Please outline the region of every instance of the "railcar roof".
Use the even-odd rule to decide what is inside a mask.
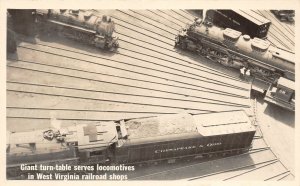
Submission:
[[[244,111],[241,110],[239,111],[222,112],[207,114],[202,114],[193,116],[199,133],[204,136],[215,135],[221,135],[225,134],[234,133],[246,132],[255,131],[255,127],[251,124],[251,122],[249,118]]]
[[[96,122],[89,124],[80,124],[75,126],[71,126],[64,128],[59,129],[60,133],[66,134],[64,142],[78,142],[78,150],[97,147],[98,148],[106,147],[112,143],[117,141],[117,135],[116,126],[114,122]],[[62,145],[58,143],[56,139],[48,140],[44,138],[43,133],[49,129],[44,129],[42,130],[12,133],[10,132],[7,133],[7,145],[10,145],[11,149],[11,152],[31,152],[30,145],[31,144],[35,145],[35,151],[46,151],[57,150],[61,149]],[[23,148],[26,147],[26,149]]]
[[[7,147],[10,146],[10,153],[27,153],[31,154],[32,153],[36,154],[40,153],[44,153],[48,151],[52,152],[59,151],[67,148],[65,147],[64,147],[54,139],[52,140],[48,140],[43,137],[43,132],[48,130],[46,129],[44,130],[40,130],[24,132],[11,133],[7,133],[7,139],[6,144],[7,142]],[[31,145],[31,144],[34,145],[34,148]]]
[[[6,143],[13,144],[17,144],[34,143],[40,141],[42,141],[43,137],[42,136],[42,132],[44,131],[34,131],[30,132],[24,132],[12,133],[8,133],[7,138],[7,139]]]
[[[239,14],[243,16],[253,22],[258,25],[264,25],[262,24],[270,23],[270,20],[269,20],[262,16],[251,10],[232,10]]]
[[[93,124],[87,125],[77,125],[78,146],[79,149],[83,149],[97,147],[105,147],[111,144],[112,143],[117,141],[117,135],[116,126],[114,122],[101,122]]]

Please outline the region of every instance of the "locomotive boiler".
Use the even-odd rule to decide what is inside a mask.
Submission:
[[[21,174],[20,169],[22,165],[50,165],[54,166],[64,164],[72,165],[121,164],[152,163],[160,161],[174,162],[180,158],[194,157],[203,158],[215,155],[227,156],[248,151],[251,147],[252,141],[256,130],[248,117],[244,111],[239,110],[235,111],[228,111],[195,115],[184,113],[145,118],[116,122],[95,122],[88,124],[78,124],[61,128],[48,128],[43,130],[39,130],[24,132],[7,132],[6,152],[7,162],[7,174],[16,176]]]
[[[240,32],[229,28],[224,29],[213,25],[212,23],[196,18],[194,22],[186,28],[181,30],[175,39],[175,45],[185,50],[189,50],[204,56],[214,61],[222,64],[226,66],[239,69],[243,67],[248,68],[253,76],[275,85],[279,78],[282,77],[295,81],[295,54],[289,51],[271,46],[270,42],[257,38],[251,39],[248,35],[244,35]]]
[[[91,11],[86,10],[64,9],[57,9],[45,10],[36,10],[37,21],[43,30],[58,33],[64,36],[81,42],[90,44],[102,49],[111,50],[115,50],[119,46],[118,42],[118,38],[114,36],[115,26],[114,22],[112,21],[111,17],[104,15],[100,17],[96,15]]]

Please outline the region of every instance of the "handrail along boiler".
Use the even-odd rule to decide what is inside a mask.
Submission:
[[[47,31],[53,31],[56,33],[62,34],[64,36],[81,42],[90,44],[102,49],[115,50],[119,46],[118,42],[118,38],[114,36],[115,26],[114,22],[112,21],[111,17],[104,15],[102,17],[94,14],[91,10],[65,9],[52,9],[48,10],[44,9],[37,9],[36,12],[37,22],[40,24],[41,28]]]

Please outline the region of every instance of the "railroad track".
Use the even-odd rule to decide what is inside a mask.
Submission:
[[[249,155],[258,153],[266,151],[270,148],[268,147],[261,147],[263,148],[259,148],[251,149],[249,152],[233,156],[231,156],[223,158],[215,159],[208,162],[206,161],[197,163],[193,162],[190,164],[177,167],[169,169],[162,171],[152,173],[143,175],[141,176],[133,176],[129,179],[136,180],[145,180],[150,179],[157,180],[165,178],[167,179],[171,179],[173,178],[169,178],[165,175],[169,175],[176,174],[176,176],[179,176],[177,179],[183,179],[188,180],[190,181],[199,179],[222,173],[229,172],[231,171],[255,166],[257,164],[259,165],[265,163],[275,161],[277,160],[268,160],[264,161],[254,164],[249,164],[235,168],[225,170],[211,173],[203,174],[200,176],[189,178],[187,174],[183,175],[188,177],[186,178],[180,178],[183,177],[178,175],[181,171],[182,173],[189,169],[199,169],[198,174],[201,174],[201,170],[202,170],[209,165],[213,165],[214,163],[219,162],[232,161],[233,158],[241,158],[248,157]],[[193,172],[193,174],[197,174],[197,172]],[[163,165],[166,166],[168,165]]]
[[[283,177],[278,178],[277,181],[278,181],[287,177],[290,176],[294,179],[294,175],[289,169],[278,157],[274,151],[273,151],[271,147],[270,150],[276,159],[278,159],[279,164],[284,168],[284,169],[283,173],[280,173],[274,176],[270,176],[270,177],[265,179],[264,181],[271,180],[272,180],[277,177],[283,175]],[[257,132],[262,136],[263,136],[263,132],[260,127],[259,125],[260,122],[257,117],[257,102],[255,98],[253,101],[253,107],[252,107],[254,111],[253,114],[255,123],[257,123],[258,124],[257,128]],[[265,143],[267,144],[266,140],[263,138]]]
[[[136,10],[124,12],[124,10],[119,11],[103,10],[98,14],[107,13],[112,16],[117,25],[117,33],[120,39],[120,47],[117,52],[111,53],[100,51],[91,46],[87,46],[73,41],[53,36],[45,36],[34,42],[28,42],[25,38],[19,46],[17,56],[11,55],[8,60],[7,66],[7,127],[12,130],[28,130],[48,127],[52,118],[60,119],[64,125],[72,125],[76,123],[87,123],[91,122],[146,117],[183,112],[187,112],[195,114],[243,109],[247,110],[250,116],[250,84],[240,80],[237,73],[220,65],[199,56],[174,49],[174,37],[179,29],[189,22],[193,22],[193,17],[184,10],[148,10],[144,12]],[[250,154],[243,155],[239,161],[248,163],[250,155],[256,160],[253,164],[262,166],[272,162],[273,157],[263,160],[259,154],[264,152],[269,153],[269,146],[262,144],[262,135],[258,133],[255,138],[256,143]],[[140,175],[132,175],[132,179],[151,177],[149,171],[156,175],[163,175],[161,170],[151,169],[141,171]],[[283,171],[263,179],[283,179],[288,173]],[[184,167],[192,169],[198,166],[186,166]],[[224,165],[227,170],[234,169]],[[240,167],[252,164],[240,164]],[[178,167],[174,171],[184,170]],[[220,170],[215,169],[211,171],[219,172]],[[166,173],[172,173],[169,168]],[[223,163],[219,161],[219,166]]]
[[[275,40],[280,44],[279,47],[277,43],[277,47],[281,48],[285,48],[289,50],[294,51],[295,41],[295,34],[293,29],[285,24],[279,21],[270,11],[264,10],[258,10],[254,11],[261,15],[270,20],[272,23],[269,30],[269,34],[271,37],[271,38],[267,40],[271,41],[272,39]]]
[[[177,29],[175,33],[174,31],[174,36],[169,43],[168,47],[163,47],[156,43],[160,43],[162,42],[160,39],[159,35],[155,35],[155,37],[150,37],[149,35],[145,35],[148,36],[142,39],[133,38],[128,34],[125,34],[127,30],[123,30],[117,29],[117,33],[130,38],[131,39],[137,40],[143,42],[142,44],[145,45],[145,43],[148,43],[158,48],[154,50],[152,49],[153,51],[157,52],[161,52],[162,47],[163,48],[169,50],[162,54],[172,57],[172,61],[171,62],[179,65],[182,67],[186,65],[182,63],[184,62],[188,63],[188,65],[189,65],[193,64],[193,68],[194,68],[198,67],[196,66],[202,67],[204,66],[198,63],[195,63],[195,61],[187,60],[189,59],[177,53],[181,51],[179,51],[174,48],[175,39],[175,35],[176,35],[178,31]],[[125,21],[121,19],[123,18],[124,20],[123,14],[122,16],[115,13],[114,13],[111,17],[117,20]],[[202,57],[193,55],[193,54],[189,54],[189,57],[193,56],[193,60],[195,60],[200,58],[204,59]],[[209,68],[209,70],[216,72],[220,75],[225,75],[223,72],[217,71],[215,69]],[[132,28],[130,33],[135,34],[139,32],[137,30]],[[174,61],[174,55],[180,60],[179,63],[176,62],[178,61]],[[119,47],[124,50],[128,50],[128,48],[125,48],[121,46]],[[126,27],[127,29],[131,29],[130,28],[127,24],[126,26],[122,26],[122,27]],[[133,19],[137,19],[132,14],[131,18]],[[139,49],[145,47],[138,45]],[[156,33],[152,31],[152,35]],[[116,22],[117,26],[120,23]],[[126,40],[127,44],[130,41]],[[102,12],[102,14],[106,13],[107,12]],[[122,37],[119,38],[123,41]],[[133,25],[137,27],[137,24]],[[149,42],[150,40],[148,39],[151,39],[151,43]],[[171,54],[170,51],[174,51]],[[136,52],[138,51],[133,51]]]
[[[17,62],[11,61],[8,68],[13,74],[21,74],[18,76],[27,76],[24,72],[28,71],[28,74],[44,77],[52,81],[55,80],[57,83],[51,82],[49,86],[48,83],[40,83],[38,78],[29,80],[21,77],[15,78],[8,80],[8,96],[15,94],[19,94],[37,97],[45,96],[58,97],[61,99],[68,99],[90,101],[95,101],[109,104],[114,103],[119,105],[122,104],[121,108],[125,108],[125,105],[147,106],[149,111],[153,108],[160,110],[163,108],[170,110],[169,112],[178,112],[183,111],[200,113],[213,112],[220,109],[207,110],[207,107],[203,107],[205,111],[197,106],[199,108],[189,109],[192,107],[181,106],[184,104],[178,104],[179,106],[174,106],[170,104],[169,101],[180,101],[186,104],[189,99],[192,102],[197,103],[204,102],[210,105],[214,104],[218,107],[223,106],[235,108],[244,107],[248,107],[247,104],[243,104],[235,102],[230,99],[220,99],[219,96],[231,97],[235,97],[235,101],[239,99],[247,101],[249,97],[239,97],[239,95],[231,95],[227,93],[223,95],[217,89],[208,93],[219,95],[214,97],[219,99],[211,99],[205,95],[201,96],[197,96],[196,91],[202,93],[208,91],[203,88],[203,90],[195,89],[195,95],[191,94],[191,88],[180,86],[180,87],[184,92],[179,91],[178,86],[170,84],[165,84],[170,88],[156,89],[151,86],[138,86],[134,84],[125,84],[123,79],[129,80],[126,76],[117,78],[122,80],[122,82],[113,82],[111,77],[109,81],[97,80],[93,74],[104,77],[104,74],[95,73],[89,74],[87,78],[86,73],[78,77],[78,73],[74,74],[65,73],[71,68],[52,65],[52,61],[46,65],[41,63],[20,60]],[[75,77],[76,82],[85,81],[110,84],[111,86],[113,85],[143,90],[140,94],[129,94],[124,91],[110,91],[98,89],[93,89],[85,87],[71,86],[66,86],[59,79],[64,79],[68,78],[73,82]],[[37,109],[33,110],[25,109],[18,109],[18,111],[9,107],[8,110],[8,120],[24,119],[43,120],[43,123],[50,119],[49,115],[45,117],[36,112]],[[93,110],[86,115],[80,114],[73,114],[72,118],[68,112],[69,117],[59,117],[63,120],[69,120],[88,121],[101,120],[108,115],[107,113],[100,117],[95,117],[95,114],[89,114],[97,109],[90,109]],[[134,113],[134,116],[128,114],[120,113],[116,115],[110,115],[107,120],[111,120],[117,118],[127,118],[147,116],[150,114],[148,113]],[[158,104],[142,101],[136,103],[137,97],[153,99],[154,98],[159,100]],[[126,96],[126,99],[119,99],[117,100],[113,98],[103,99],[103,94],[110,95],[118,95]],[[160,95],[164,93],[164,96],[156,96],[150,95],[145,91],[158,92]],[[77,68],[72,68],[72,71],[80,72],[80,70],[76,64]],[[20,107],[19,103],[9,105],[13,107]],[[65,94],[60,94],[66,89],[71,93]],[[80,92],[87,92],[86,97],[82,96]],[[100,94],[101,92],[102,99],[99,99],[96,94]],[[168,105],[164,105],[160,100],[166,100],[167,102],[163,101]],[[168,91],[169,89],[173,90],[175,86],[177,91]],[[45,111],[47,107],[40,107]],[[157,85],[162,85],[162,83],[156,82]],[[129,96],[132,97],[130,102],[128,100]],[[19,112],[23,113],[24,116],[20,116]],[[189,89],[189,93],[184,93]],[[91,97],[92,93],[96,96]],[[48,112],[53,111],[49,108]],[[53,70],[49,67],[55,67]],[[22,73],[16,72],[22,70]],[[26,63],[26,66],[21,63]],[[152,81],[152,86],[155,81]],[[56,112],[61,108],[60,106]],[[74,90],[76,93],[74,96]],[[54,91],[59,93],[52,92]]]
[[[257,132],[252,145],[256,148],[252,148],[249,152],[231,157],[228,157],[220,159],[212,160],[209,162],[204,162],[194,163],[187,165],[180,166],[175,168],[171,168],[163,171],[153,172],[140,176],[132,176],[131,179],[134,180],[153,180],[174,179],[172,178],[187,180],[185,181],[208,180],[220,180],[224,181],[233,180],[240,180],[252,178],[260,178],[261,180],[268,181],[270,180],[275,181],[279,181],[287,178],[292,179],[294,176],[282,163],[267,144],[263,138],[263,134],[258,125],[257,126]],[[250,163],[238,164],[241,162],[237,161],[233,166],[225,165],[225,161],[229,161],[229,164],[237,159],[242,157],[243,161],[247,162],[247,157],[251,157],[252,161]],[[258,122],[256,116],[256,100],[252,100],[254,113],[252,118],[254,122]],[[260,155],[256,156],[253,155],[261,153],[261,156],[266,156],[266,159],[261,159]],[[276,169],[275,173],[268,174],[267,171]],[[214,167],[212,171],[206,171],[210,167]],[[190,175],[196,175],[198,172],[199,176],[194,176],[190,177]],[[187,172],[191,169],[193,172]],[[189,173],[185,174],[184,175],[184,171]],[[224,165],[224,166],[220,166],[220,164]]]
[[[186,94],[159,89],[150,88],[139,86],[116,83],[103,80],[99,80],[96,78],[91,78],[72,75],[59,73],[51,72],[43,70],[26,68],[27,67],[20,67],[13,65],[9,65],[10,68],[22,69],[30,71],[42,72],[43,73],[56,75],[75,78],[80,79],[87,79],[85,80],[100,82],[105,83],[109,83],[119,85],[136,88],[148,90],[151,90],[160,92],[183,96],[193,98],[198,98],[203,99],[203,98],[214,101],[217,101],[229,103],[230,102],[225,101],[217,100],[212,99],[191,94]],[[119,76],[117,77],[105,74],[106,75],[102,74],[103,75],[105,76],[125,79],[142,82],[145,82],[153,84],[169,86],[173,87],[182,88],[188,90],[198,91],[215,94],[222,96],[227,96],[245,99],[246,99],[250,98],[246,96],[241,96],[237,94],[232,94],[217,90],[217,89],[206,88],[201,86],[198,86],[198,88],[190,87],[185,87],[183,86],[170,84],[144,80],[129,78],[123,78]],[[26,64],[30,63],[40,65],[38,66],[54,67],[62,69],[66,69],[73,70],[79,72],[83,72],[85,71],[71,69],[69,68],[63,68],[51,65],[51,66],[35,62],[25,61],[18,60],[18,62]],[[101,74],[102,73],[94,72],[85,72],[87,73],[101,75]]]
[[[30,68],[25,68],[28,67],[23,65],[21,66],[15,65],[16,63],[9,64],[9,68],[23,69],[34,72],[41,72],[49,74],[54,75],[64,76],[74,78],[107,83],[122,86],[126,85],[128,87],[160,92],[176,95],[184,96],[185,99],[174,98],[158,96],[152,96],[133,94],[129,94],[114,92],[95,90],[90,89],[74,88],[67,86],[51,85],[57,90],[58,88],[63,89],[71,89],[79,91],[87,91],[97,93],[101,92],[102,93],[119,94],[128,95],[136,97],[148,97],[164,99],[171,100],[184,101],[188,101],[189,98],[191,102],[201,102],[209,104],[225,105],[229,106],[240,107],[247,107],[247,105],[218,99],[211,99],[206,96],[203,97],[190,94],[181,94],[177,92],[163,91],[160,86],[160,89],[155,89],[151,88],[132,85],[121,83],[117,83],[109,81],[98,80],[94,78],[88,78],[85,76],[80,77],[73,75],[57,73],[57,67],[62,72],[66,72],[66,70],[70,70],[78,72],[91,73],[97,75],[109,75],[101,73],[82,70],[80,70],[75,64],[75,68],[63,67],[51,64],[54,62],[47,63],[47,64],[25,60],[18,60],[18,64],[26,63],[26,64],[30,65]],[[200,85],[193,84],[185,82],[175,81],[173,82],[179,83],[186,86],[177,86],[173,84],[165,84],[152,81],[151,80],[151,84],[168,85],[166,86],[180,88],[187,90],[191,90],[192,88],[187,87],[187,85],[193,86],[194,90],[198,92],[197,94],[205,92],[218,95],[218,97],[223,96],[239,98],[248,100],[250,98],[245,96],[244,97],[240,96],[242,94],[230,94],[224,91],[220,91],[230,84],[223,84],[225,85],[215,83],[213,79],[210,81],[203,80],[201,81],[209,83],[204,87]],[[28,50],[33,50],[46,53],[51,53],[51,55],[62,57],[67,57],[74,61],[75,60],[82,62],[86,62],[98,65],[100,64],[95,61],[95,62],[88,61],[83,59],[79,59],[72,57],[74,55],[66,56],[57,54],[62,52],[57,50],[53,52],[49,52],[49,50],[43,49],[43,52],[41,49],[37,49],[24,46],[19,46]],[[64,96],[70,98],[85,99],[103,101],[109,101],[119,103],[125,103],[139,104],[135,102],[126,102],[104,99],[100,99],[86,98],[82,97],[58,94],[49,94],[49,93],[26,91],[28,93],[33,94],[39,94],[51,96]],[[150,81],[141,80],[125,77],[127,76],[122,76],[118,79],[130,79],[136,81],[140,81],[150,83]],[[222,86],[222,88],[216,89],[212,89],[208,87],[213,84]],[[7,83],[21,84],[25,86],[26,82],[11,81]],[[158,76],[155,78],[164,79],[168,82],[172,82],[173,80],[169,79],[165,79],[164,76]],[[179,107],[167,106],[167,108],[180,108],[186,110],[191,110],[186,107]],[[150,104],[141,103],[141,105],[154,106],[160,107],[160,105]],[[8,91],[21,92],[25,93],[25,91],[15,90],[8,89]],[[34,84],[38,86],[48,87],[44,84],[36,84]],[[194,98],[201,99],[201,101],[191,100],[191,98],[194,99]],[[110,68],[120,69],[119,67],[109,66]],[[139,73],[145,76],[154,76],[152,75]],[[36,68],[32,68],[32,64],[36,64]],[[52,72],[49,68],[50,67],[55,67]],[[233,86],[235,92],[238,87],[237,86]],[[33,83],[27,83],[27,84],[33,86]],[[247,88],[240,91],[247,91]],[[165,74],[170,74],[166,70]],[[43,67],[41,71],[41,66],[45,66],[45,68]],[[196,109],[197,111],[201,111],[200,109]],[[215,111],[213,110],[206,110],[209,111]],[[163,72],[160,69],[159,72]],[[52,88],[49,85],[48,88]],[[201,87],[202,89],[198,88]]]
[[[197,74],[190,73],[189,76],[187,72],[179,70],[169,67],[167,67],[167,70],[171,70],[170,69],[178,71],[183,73],[184,74],[173,73],[168,71],[164,71],[157,68],[151,68],[140,65],[133,64],[125,61],[115,60],[103,57],[89,55],[89,57],[93,57],[106,60],[110,60],[112,62],[119,64],[125,64],[131,66],[142,68],[146,70],[154,70],[158,72],[168,73],[169,74],[183,77],[195,80],[199,80],[205,82],[214,83],[218,85],[221,85],[230,86],[234,88],[245,90],[248,90],[245,88],[239,87],[234,85],[231,83],[232,84],[222,82],[222,81],[210,78]],[[49,49],[40,49],[32,48],[33,45],[30,46],[26,45],[27,46],[21,45],[23,46],[19,46],[19,47],[27,49],[54,55],[66,58],[84,61],[84,62],[93,63],[95,64],[95,62],[81,59],[73,57],[69,55],[69,56],[52,52],[49,52]],[[210,73],[216,75],[215,73],[209,72],[205,70],[201,70],[202,73]],[[113,67],[114,69],[115,68],[128,71],[127,69],[122,68],[114,66]],[[99,64],[98,62],[98,65],[107,66],[107,67],[111,67],[113,66],[106,64]],[[148,76],[154,76],[152,75],[139,72],[135,72],[141,74]],[[241,80],[235,79],[230,77],[228,78],[239,82],[243,82]],[[72,51],[68,51],[76,54],[80,54],[80,53]],[[67,51],[67,50],[59,48],[54,48],[57,49]],[[174,81],[176,80],[168,79],[166,80],[170,81]],[[52,48],[54,47],[49,46],[51,47],[47,46],[45,47]],[[159,78],[165,79],[167,78],[160,77]],[[184,84],[189,84],[186,82],[184,82]],[[139,59],[137,60],[141,61],[143,60]],[[218,76],[224,77],[224,76],[220,75]],[[225,76],[226,79],[228,77]],[[131,72],[133,72],[134,71],[129,71]],[[197,76],[198,78],[194,77]]]

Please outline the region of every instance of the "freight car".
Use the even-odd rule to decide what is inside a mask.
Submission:
[[[58,129],[49,128],[49,129],[24,132],[8,132],[6,149],[7,161],[7,170],[8,176],[20,174],[20,166],[25,164],[28,165],[55,165],[59,164],[80,165],[107,164],[131,164],[163,161],[174,162],[177,158],[198,157],[208,157],[214,155],[228,155],[245,152],[250,149],[255,132],[255,128],[244,111],[239,110],[237,111],[232,111],[194,115],[185,113],[145,118],[116,122],[99,122],[88,124],[79,124]]]
[[[295,54],[291,52],[271,46],[269,42],[258,38],[251,39],[249,35],[244,35],[240,32],[229,28],[223,29],[214,25],[210,22],[205,22],[198,18],[196,18],[194,23],[181,30],[175,39],[175,45],[185,50],[189,50],[204,56],[223,65],[239,69],[244,67],[250,70],[252,76],[263,80],[272,84],[276,83],[279,77],[284,77],[293,81],[295,81]]]
[[[252,38],[256,37],[259,38],[266,38],[268,33],[269,28],[271,24],[270,20],[269,20],[262,16],[251,10],[236,10],[216,9],[206,10],[206,19],[213,23],[215,25],[219,27],[226,28],[230,28],[241,32],[248,35]]]
[[[44,30],[49,31],[56,33],[62,34],[64,36],[81,42],[90,44],[102,49],[115,50],[119,46],[117,37],[113,36],[115,29],[115,25],[111,18],[111,17],[104,15],[100,17],[96,15],[91,11],[86,10],[64,9],[57,9],[45,10],[41,9],[36,11],[36,17],[40,27]]]
[[[271,10],[271,11],[276,17],[282,21],[294,22],[295,12],[295,10]]]

